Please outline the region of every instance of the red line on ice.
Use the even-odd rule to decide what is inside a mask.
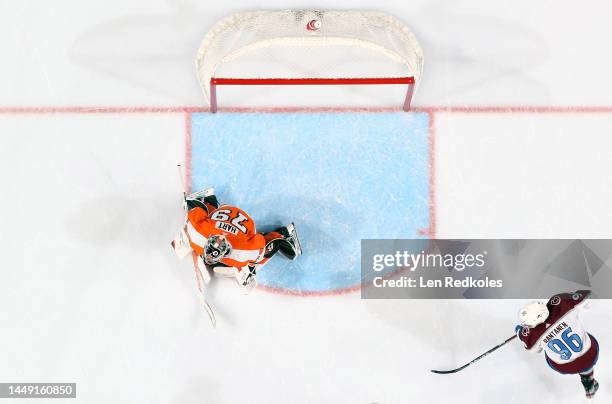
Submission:
[[[186,191],[188,194],[191,193],[192,181],[192,118],[192,113],[187,111],[184,114],[185,147],[185,168],[184,177]]]
[[[210,111],[207,107],[195,106],[60,106],[5,106],[0,108],[0,114],[34,114],[57,113],[77,114],[114,113],[202,113]],[[414,112],[443,113],[612,113],[612,106],[446,106],[426,106],[420,107],[416,106],[410,110]],[[401,112],[401,107],[383,108],[375,108],[313,107],[284,107],[280,108],[220,108],[220,112],[238,113],[243,112],[264,112],[277,113],[300,112]]]
[[[267,292],[291,296],[310,297],[317,297],[332,296],[361,291],[361,283],[350,287],[337,289],[326,291],[301,291],[289,289],[274,287],[263,285],[258,285],[257,289],[261,289]]]
[[[428,115],[429,115],[429,165],[430,169],[429,180],[429,196],[430,218],[429,238],[436,238],[436,201],[435,186],[436,182],[435,153],[436,128],[435,125],[435,114],[431,110]]]

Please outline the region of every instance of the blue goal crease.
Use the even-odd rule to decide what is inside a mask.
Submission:
[[[259,283],[271,287],[301,292],[326,292],[353,287],[360,283],[360,240],[375,238],[419,238],[419,230],[429,228],[430,208],[429,204],[430,170],[429,117],[426,113],[234,113],[220,114],[198,113],[192,116],[192,190],[214,185],[220,202],[237,206],[245,210],[255,221],[259,232],[294,221],[299,232],[304,254],[293,262],[276,256],[258,274]]]

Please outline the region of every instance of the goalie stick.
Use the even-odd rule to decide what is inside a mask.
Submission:
[[[207,301],[204,294],[203,277],[198,266],[197,261],[197,256],[194,252],[192,254],[195,274],[196,276],[197,287],[199,292],[198,296],[199,296],[201,303],[208,315],[210,319],[213,328],[216,328],[216,318],[213,310]]]
[[[194,251],[192,254],[193,262],[198,292],[198,296],[202,305],[204,309],[207,313],[211,322],[212,327],[216,329],[216,317],[212,308],[207,301],[205,296],[203,283],[204,277],[200,270],[198,266],[197,260],[197,256]],[[186,189],[182,170],[182,166],[179,163],[177,166],[179,173],[182,187],[183,195],[184,202],[186,207]]]
[[[516,334],[505,341],[479,356],[468,363],[458,368],[450,370],[431,370],[431,372],[438,374],[449,374],[456,373],[464,369],[483,358],[493,352],[502,347],[511,341],[517,338]]]

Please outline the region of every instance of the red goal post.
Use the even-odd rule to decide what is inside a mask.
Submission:
[[[211,112],[216,112],[218,108],[217,91],[219,86],[276,86],[295,85],[302,86],[367,85],[406,85],[402,108],[408,111],[422,73],[423,57],[420,45],[408,27],[394,17],[380,12],[358,11],[286,10],[282,11],[262,11],[239,13],[225,18],[214,25],[203,40],[197,55],[196,64],[201,87],[209,103]]]

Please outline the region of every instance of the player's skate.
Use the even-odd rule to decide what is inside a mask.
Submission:
[[[581,381],[584,387],[586,396],[587,398],[592,399],[595,395],[599,388],[599,383],[594,379],[592,375],[581,375]]]
[[[283,243],[280,243],[280,252],[287,258],[293,260],[298,256],[302,254],[301,244],[300,243],[298,234],[296,229],[294,223],[292,223],[284,227],[279,228],[277,231],[282,234],[285,238]]]

